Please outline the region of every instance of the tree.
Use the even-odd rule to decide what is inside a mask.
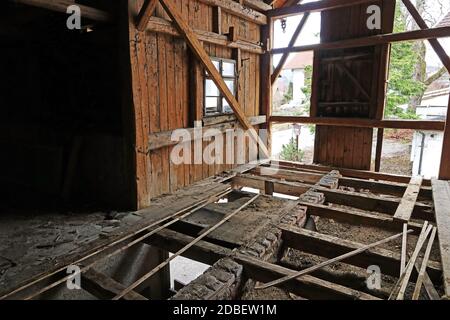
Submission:
[[[386,117],[413,118],[417,118],[415,110],[420,103],[426,90],[437,80],[441,78],[446,72],[445,66],[432,75],[427,75],[426,48],[425,41],[418,41],[414,42],[404,42],[392,44],[391,51],[389,82],[389,87],[387,95]],[[403,32],[416,28],[416,24],[412,22],[410,16],[405,7],[397,5],[396,10],[394,32]],[[426,12],[430,5],[428,0],[417,0],[416,6],[420,14],[425,17],[430,25],[435,24],[439,19],[431,19],[432,16]],[[407,104],[409,109],[405,112],[398,106]],[[433,1],[435,5],[436,0]],[[443,16],[443,9],[441,11]]]
[[[295,138],[291,138],[289,143],[285,145],[282,146],[282,150],[280,154],[280,158],[284,160],[289,161],[301,162],[303,158],[304,154],[304,152],[303,151],[298,149],[297,146]]]

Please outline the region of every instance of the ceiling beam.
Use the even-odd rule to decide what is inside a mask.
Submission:
[[[302,46],[298,46],[291,48],[278,48],[271,51],[272,54],[279,54],[317,50],[343,49],[350,48],[372,46],[390,43],[406,41],[432,39],[448,37],[450,36],[450,27],[440,27],[431,29],[410,31],[398,33],[394,33],[371,36],[367,37],[357,38],[339,41],[323,43]]]
[[[268,17],[273,17],[271,18],[278,19],[285,18],[291,16],[297,15],[308,12],[312,13],[315,12],[320,12],[328,10],[336,9],[368,3],[373,3],[373,0],[320,0],[322,1],[313,2],[302,4],[296,5],[286,6],[276,9],[271,10],[266,12]]]

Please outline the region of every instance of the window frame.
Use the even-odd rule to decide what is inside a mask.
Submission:
[[[208,96],[206,93],[206,85],[208,80],[213,80],[205,69],[204,74],[204,80],[203,87],[204,91],[203,96],[203,101],[204,105],[203,110],[203,117],[213,117],[232,114],[234,113],[233,109],[228,111],[224,110],[224,103],[225,98],[215,84],[214,85],[218,91],[218,96]],[[233,82],[233,90],[230,90],[235,98],[236,96],[237,90],[236,86],[237,82],[237,64],[236,60],[216,57],[211,57],[212,62],[219,62],[219,73],[224,81],[225,83],[231,81]],[[217,98],[217,105],[216,112],[207,112],[206,100],[209,98]],[[232,76],[224,75],[223,62],[233,64],[234,68],[234,75]]]

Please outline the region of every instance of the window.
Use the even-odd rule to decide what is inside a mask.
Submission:
[[[205,107],[205,116],[219,115],[222,114],[232,113],[233,111],[229,104],[219,90],[207,72],[205,70],[205,99],[204,103]],[[236,62],[232,60],[222,59],[216,58],[212,58],[213,63],[223,78],[226,84],[234,96],[236,95],[236,91],[235,87],[236,81]]]

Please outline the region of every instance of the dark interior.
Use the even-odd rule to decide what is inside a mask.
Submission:
[[[70,30],[65,26],[68,15],[16,4],[3,2],[0,6],[0,101],[2,113],[0,131],[0,146],[2,150],[0,179],[1,183],[2,206],[15,207],[70,209],[98,209],[126,207],[128,195],[125,163],[124,132],[121,92],[117,25],[104,25],[98,26],[88,21],[82,21],[82,30]]]

